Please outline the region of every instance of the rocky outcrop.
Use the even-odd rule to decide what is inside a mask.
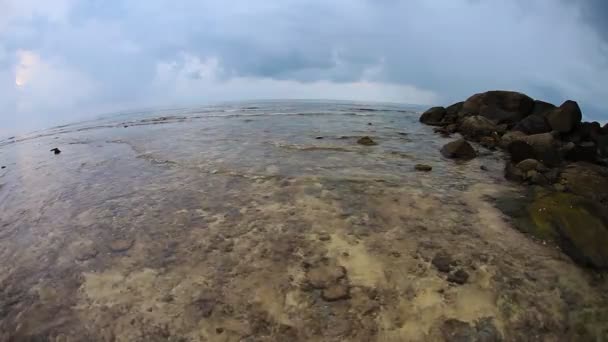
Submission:
[[[603,127],[597,122],[582,122],[582,113],[576,101],[568,100],[558,107],[546,102],[532,99],[521,93],[505,91],[492,91],[473,95],[464,102],[455,104],[447,108],[441,119],[430,120],[434,123],[439,120],[438,131],[443,134],[460,133],[464,138],[447,144],[441,148],[441,154],[447,158],[470,159],[476,156],[475,150],[466,140],[472,141],[491,150],[498,148],[506,150],[505,178],[525,184],[536,186],[529,189],[539,189],[526,205],[525,214],[528,218],[525,230],[543,239],[550,239],[560,246],[572,259],[586,266],[608,270],[608,205],[608,124]],[[438,269],[443,267],[440,257],[434,263]],[[426,114],[426,121],[432,114]],[[436,112],[444,112],[436,108]]]
[[[497,123],[513,123],[518,121],[531,114],[534,108],[534,100],[526,95],[517,92],[507,91],[490,91],[483,93],[475,94],[465,101],[461,110],[465,115],[481,115]]]
[[[464,139],[462,139],[455,141],[451,142],[443,146],[441,150],[441,153],[444,157],[452,159],[462,159],[466,160],[470,159],[475,158],[477,154],[471,145]]]
[[[551,129],[561,133],[566,133],[570,132],[580,124],[582,119],[582,113],[578,105],[575,101],[568,100],[559,107],[547,113],[546,117]]]

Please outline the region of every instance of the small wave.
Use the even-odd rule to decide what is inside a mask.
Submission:
[[[293,150],[302,151],[326,151],[347,152],[356,152],[352,149],[338,146],[307,146],[295,144],[273,143],[276,147]]]

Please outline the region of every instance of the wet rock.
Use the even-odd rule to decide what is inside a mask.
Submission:
[[[520,131],[526,134],[536,134],[550,132],[551,128],[546,119],[543,115],[530,115],[517,123],[513,129],[515,131]]]
[[[539,194],[527,209],[531,219],[528,222],[530,232],[540,238],[554,240],[562,249],[568,255],[575,261],[583,265],[599,269],[608,269],[608,249],[604,246],[608,246],[608,211],[599,203],[576,195],[562,192]]]
[[[578,161],[595,162],[597,158],[598,152],[597,146],[593,142],[587,141],[589,142],[583,142],[579,144],[576,144],[566,152],[566,159],[573,161]]]
[[[578,105],[575,101],[568,100],[559,107],[547,113],[546,116],[548,122],[552,129],[561,133],[567,133],[571,131],[581,123],[582,113]]]
[[[57,155],[61,153],[61,150],[58,148],[54,148],[49,151],[53,152],[56,156]]]
[[[448,275],[447,279],[449,282],[461,285],[464,284],[468,281],[469,275],[467,272],[461,269],[459,269],[454,272]]]
[[[367,136],[365,136],[357,140],[357,143],[362,145],[369,146],[377,145],[377,143],[371,138]]]
[[[512,142],[507,146],[507,150],[510,156],[512,162],[516,164],[524,160],[529,159],[535,159],[536,155],[533,147],[529,144],[521,140],[517,140]]]
[[[497,131],[496,124],[492,121],[482,116],[471,116],[464,119],[459,128],[460,132],[466,137],[470,139],[478,139],[482,137],[488,136]]]
[[[520,162],[515,166],[523,172],[533,171],[531,170],[533,170],[541,172],[546,171],[546,167],[540,162],[534,159],[527,159]]]
[[[422,164],[416,164],[415,166],[415,170],[419,171],[428,172],[432,170],[432,167],[430,165]]]
[[[350,297],[349,286],[342,284],[334,284],[322,290],[321,295],[322,299],[329,302],[347,299]]]
[[[321,265],[315,267],[308,270],[306,274],[306,281],[309,286],[315,289],[324,289],[329,287],[337,283],[340,279],[346,278],[346,269],[341,266]]]
[[[318,239],[321,241],[327,241],[331,240],[331,237],[329,233],[325,232],[322,232],[318,234]]]
[[[429,125],[440,125],[442,120],[446,114],[446,109],[443,107],[434,107],[429,109],[422,114],[420,118],[420,122]]]
[[[485,136],[480,139],[480,145],[490,150],[495,150],[498,144],[498,140],[496,137],[492,136]]]
[[[1,166],[0,169],[5,169],[7,167],[5,166]]]
[[[431,261],[432,265],[439,271],[444,273],[448,273],[453,265],[455,264],[454,260],[452,259],[450,255],[444,252],[440,252],[435,255]]]
[[[480,170],[485,171],[489,171],[488,167],[484,166],[486,165],[481,165],[480,168]]]
[[[130,249],[134,244],[134,239],[124,238],[120,238],[114,240],[110,242],[109,247],[110,250],[115,253],[124,252]]]
[[[583,162],[578,162],[569,165],[564,169],[560,175],[560,183],[566,186],[569,191],[580,196],[608,205],[608,169],[597,165]]]
[[[522,141],[526,136],[526,134],[522,132],[518,131],[510,131],[506,133],[501,137],[500,145],[502,148],[507,149],[510,144],[515,141]]]
[[[441,122],[446,125],[451,125],[456,123],[459,119],[459,114],[462,109],[464,102],[465,101],[463,101],[451,105],[446,108],[446,114]]]
[[[93,258],[98,255],[98,251],[92,241],[79,241],[74,243],[71,247],[74,257],[78,261],[85,261]]]
[[[455,319],[447,319],[442,325],[440,329],[443,336],[446,342],[476,342],[476,331],[472,326],[465,322]]]
[[[471,159],[476,157],[476,153],[472,146],[468,142],[462,139],[456,141],[448,143],[441,148],[441,153],[444,157],[452,159]]]
[[[324,138],[325,137],[320,136],[316,136],[318,137],[315,137],[315,139],[320,140]]]

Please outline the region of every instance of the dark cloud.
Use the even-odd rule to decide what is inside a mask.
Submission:
[[[364,0],[291,0],[258,2],[235,0],[229,2],[184,0],[180,1],[156,0],[144,1],[61,0],[51,3],[33,0],[14,0],[10,12],[0,15],[0,74],[14,78],[18,51],[30,51],[40,57],[42,65],[30,81],[32,89],[14,89],[14,84],[0,84],[0,92],[11,95],[1,103],[8,112],[21,110],[20,116],[37,115],[45,108],[55,108],[58,113],[74,110],[85,113],[131,106],[142,106],[178,102],[250,98],[252,92],[242,88],[255,80],[265,87],[279,87],[276,97],[290,96],[284,91],[286,83],[309,96],[328,97],[319,81],[347,85],[361,81],[401,85],[412,91],[402,99],[414,94],[434,94],[433,98],[442,103],[459,100],[477,91],[501,88],[520,90],[556,103],[572,97],[596,115],[607,109],[605,80],[608,76],[607,58],[608,2],[600,0],[570,2],[545,0],[517,1],[471,0],[384,0],[380,1]],[[46,107],[45,87],[43,77],[54,77],[67,98],[63,110],[60,101]],[[88,92],[81,92],[77,101],[69,97],[70,91],[80,86],[67,82],[76,79],[86,82]],[[380,90],[370,92],[372,99],[387,99]],[[19,104],[27,90],[29,106]],[[309,86],[305,90],[298,84],[277,82],[300,82]],[[199,94],[215,94],[216,98],[203,97]],[[224,89],[218,93],[209,88]],[[272,88],[261,94],[272,94]]]

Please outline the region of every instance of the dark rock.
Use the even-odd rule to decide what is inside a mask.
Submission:
[[[596,145],[592,142],[584,142],[574,146],[574,147],[568,150],[566,154],[566,158],[572,161],[580,161],[595,162],[597,158],[598,150]]]
[[[58,148],[54,148],[49,151],[53,152],[56,156],[57,155],[61,153],[61,150]]]
[[[604,135],[602,135],[595,138],[595,141],[597,145],[598,152],[599,152],[601,156],[608,158],[608,134]]]
[[[500,146],[505,149],[508,149],[508,147],[511,142],[518,141],[523,141],[523,140],[526,136],[526,134],[520,131],[510,131],[502,135],[500,142]]]
[[[216,304],[215,300],[211,298],[200,298],[193,303],[196,308],[199,312],[201,316],[205,318],[209,318],[212,314]]]
[[[447,319],[442,325],[440,329],[444,339],[447,342],[476,342],[476,330],[472,326],[465,322],[455,319]]]
[[[529,144],[523,141],[517,140],[512,142],[508,145],[507,150],[510,156],[513,163],[518,163],[524,160],[529,159],[535,159],[536,155],[533,147]]]
[[[420,171],[422,171],[427,172],[432,170],[432,167],[430,165],[420,164],[416,164],[415,166],[415,170]]]
[[[486,166],[482,165],[480,166],[480,170],[485,171],[489,171],[489,170]]]
[[[331,240],[331,235],[326,232],[322,232],[318,234],[318,237],[320,241],[327,241]]]
[[[512,162],[507,162],[505,165],[505,173],[504,175],[506,179],[513,181],[523,181],[525,178],[525,172],[524,172],[515,166],[517,165]]]
[[[552,129],[561,133],[566,133],[570,132],[580,124],[582,117],[582,113],[578,105],[575,101],[568,100],[559,107],[551,111],[546,114],[547,120]]]
[[[370,122],[368,122],[368,125],[370,126],[374,125]]]
[[[602,127],[602,131],[603,135],[608,135],[608,123],[607,123]]]
[[[520,131],[526,134],[536,134],[550,132],[551,128],[548,123],[546,119],[543,115],[530,115],[517,123],[513,129],[515,131]]]
[[[558,107],[553,104],[538,100],[535,100],[533,110],[531,115],[540,115],[544,116],[545,115],[549,112],[553,110]]]
[[[446,108],[446,114],[443,119],[442,123],[447,125],[451,124],[455,124],[459,119],[459,114],[463,106],[464,102],[464,101],[453,104]]]
[[[5,169],[7,167],[5,166],[1,166],[1,169]]]
[[[582,162],[578,162],[569,165],[560,173],[560,183],[566,186],[568,190],[575,194],[603,203],[604,205],[608,205],[608,169],[600,166]]]
[[[350,297],[349,286],[342,284],[334,284],[322,290],[321,295],[322,299],[329,302],[347,299]]]
[[[526,172],[534,170],[535,171],[542,172],[546,170],[546,167],[540,162],[534,159],[527,159],[518,163],[516,166],[519,169],[523,172]]]
[[[216,328],[216,333],[218,334],[222,334],[224,331],[224,329],[220,327]]]
[[[449,282],[461,285],[464,284],[468,281],[469,275],[467,272],[461,269],[459,269],[454,272],[448,275],[447,279]]]
[[[357,140],[357,143],[362,145],[369,146],[377,145],[377,143],[371,138],[367,136],[365,136]]]
[[[498,138],[497,138],[493,136],[485,136],[487,137],[482,137],[480,140],[480,145],[488,149],[492,150],[496,149],[496,148],[498,144]]]
[[[446,109],[443,107],[432,107],[423,113],[420,118],[420,122],[429,125],[440,125],[442,120],[446,114]]]
[[[315,139],[320,140],[324,138],[325,137],[320,136],[316,136],[318,137],[315,137]]]
[[[577,127],[576,132],[581,140],[592,140],[596,137],[603,134],[601,126],[598,122],[583,122]]]
[[[441,153],[444,157],[454,159],[471,159],[476,157],[476,153],[472,146],[467,142],[463,139],[461,139],[456,141],[448,143],[441,148]]]
[[[456,124],[450,124],[444,127],[448,133],[455,133],[458,129],[458,125]]]
[[[431,261],[432,265],[439,271],[444,273],[448,273],[449,272],[451,268],[455,263],[449,254],[448,254],[444,252],[440,252],[435,255]]]
[[[471,116],[464,119],[459,127],[459,131],[466,137],[470,139],[477,139],[481,137],[488,136],[494,133],[497,129],[496,124],[492,121],[482,116]]]
[[[476,324],[477,336],[476,342],[499,342],[503,340],[502,336],[494,324],[492,318],[486,317],[478,320]]]
[[[461,111],[465,115],[482,115],[498,123],[512,123],[529,115],[532,111],[534,107],[534,100],[527,96],[518,92],[506,91],[488,91],[488,92],[476,94],[467,99],[463,105]]]

